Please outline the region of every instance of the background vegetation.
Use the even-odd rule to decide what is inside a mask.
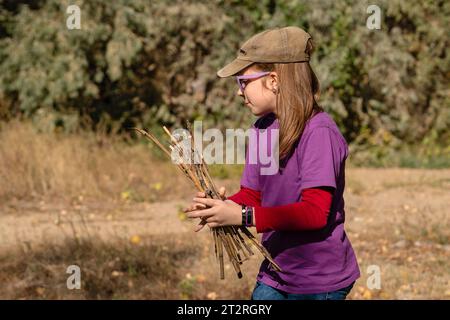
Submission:
[[[416,2],[395,0],[364,1],[220,0],[201,1],[97,0],[0,0],[0,267],[1,299],[249,299],[262,257],[256,256],[243,264],[244,278],[236,279],[230,264],[225,264],[226,280],[220,282],[210,232],[193,233],[194,224],[181,210],[191,201],[194,189],[153,146],[126,131],[129,126],[145,127],[160,135],[161,124],[179,128],[188,120],[202,119],[205,127],[247,127],[255,120],[235,95],[237,88],[234,79],[218,79],[215,72],[234,57],[241,43],[254,34],[267,28],[290,25],[302,26],[313,35],[317,48],[312,64],[321,81],[321,105],[334,117],[351,148],[346,174],[346,231],[356,252],[361,274],[349,299],[450,299],[448,194],[450,190],[450,146],[449,36],[450,2],[425,0]],[[242,165],[214,165],[210,167],[215,182],[232,193],[238,189]],[[381,30],[366,29],[367,6],[376,3],[382,10]],[[80,290],[68,290],[66,267],[74,264],[81,266],[82,285]],[[81,30],[68,30],[66,8],[75,3],[81,8]],[[382,286],[380,290],[370,290],[366,284],[368,266],[381,266]],[[414,168],[367,168],[373,166]]]
[[[236,89],[234,81],[217,79],[215,72],[234,57],[241,43],[255,33],[271,27],[293,25],[303,27],[313,35],[317,48],[312,64],[321,80],[322,90],[321,104],[335,118],[352,149],[354,163],[358,165],[443,167],[448,165],[450,136],[449,45],[450,4],[446,1],[378,1],[382,14],[381,30],[369,30],[366,26],[368,1],[298,1],[286,0],[238,1],[227,0],[197,1],[96,0],[90,1],[43,0],[23,1],[2,0],[0,8],[0,117],[6,121],[14,118],[31,119],[39,130],[71,132],[86,128],[115,134],[130,126],[182,125],[185,120],[202,119],[211,127],[248,126],[253,120],[234,94]],[[74,2],[81,8],[81,30],[67,30],[66,25],[66,7]]]

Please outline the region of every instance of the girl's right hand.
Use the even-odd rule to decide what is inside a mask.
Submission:
[[[188,207],[183,210],[185,213],[201,209],[206,209],[207,207],[206,205],[198,203],[199,202],[191,202],[191,203]],[[225,187],[221,187],[220,189],[219,187],[219,195],[220,195],[222,199],[226,199],[226,189]],[[200,231],[204,226],[206,224],[206,220],[201,220],[199,224],[194,230],[196,232]],[[196,195],[197,198],[206,198],[206,194],[203,192],[197,192]]]

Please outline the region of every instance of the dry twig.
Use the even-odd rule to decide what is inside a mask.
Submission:
[[[255,255],[250,246],[255,247],[271,264],[275,270],[281,271],[280,267],[278,266],[267,251],[257,240],[249,230],[243,226],[223,226],[219,227],[211,228],[214,241],[216,258],[218,259],[220,271],[220,278],[224,280],[224,264],[223,249],[225,248],[228,257],[236,272],[238,279],[242,277],[240,265],[252,255]],[[163,129],[170,139],[169,149],[162,144],[154,135],[144,130],[136,128],[131,128],[144,136],[155,144],[167,155],[173,160],[177,160],[177,166],[183,173],[195,186],[200,191],[205,193],[207,197],[225,200],[220,195],[209,173],[207,166],[202,156],[196,151],[190,125],[188,122],[188,129],[191,141],[191,149],[188,155],[183,153],[183,148],[175,137],[170,132],[165,126]],[[206,223],[203,219],[200,224]],[[197,164],[195,159],[199,160]]]

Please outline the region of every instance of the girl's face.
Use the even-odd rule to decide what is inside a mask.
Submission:
[[[272,91],[277,89],[278,78],[276,72],[272,72],[266,76],[255,79],[251,79],[245,80],[245,89],[242,91],[239,87],[237,93],[238,95],[244,98],[244,102],[245,104],[255,116],[261,116],[273,112],[275,113],[276,105],[276,94]],[[261,71],[251,66],[239,75],[250,75]],[[264,84],[266,81],[266,87]]]

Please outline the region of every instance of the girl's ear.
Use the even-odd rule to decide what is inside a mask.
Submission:
[[[273,71],[269,75],[269,79],[268,83],[269,87],[270,90],[274,91],[278,90],[279,86],[279,79],[277,73]]]

